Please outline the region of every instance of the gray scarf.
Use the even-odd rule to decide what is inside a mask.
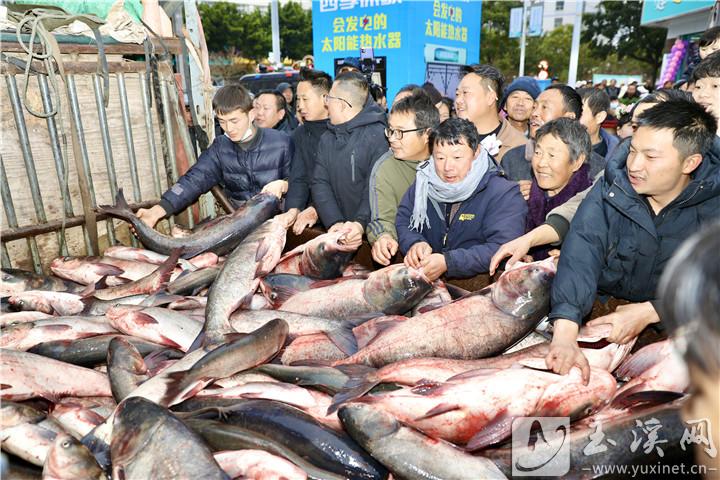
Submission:
[[[439,203],[455,203],[463,201],[470,197],[476,189],[481,180],[490,168],[490,160],[486,150],[482,148],[480,154],[474,159],[470,170],[465,178],[457,183],[446,183],[437,175],[433,158],[418,166],[416,177],[414,209],[410,221],[410,228],[422,232],[425,225],[430,226],[427,214],[427,207],[428,199],[435,205]]]

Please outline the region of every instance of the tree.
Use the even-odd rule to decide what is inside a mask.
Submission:
[[[495,65],[508,79],[517,75],[520,49],[518,40],[508,38],[510,14],[510,8],[522,7],[522,2],[516,1],[484,1],[482,11],[480,63]]]
[[[294,59],[299,59],[308,54],[312,54],[313,49],[312,42],[312,15],[311,10],[304,10],[299,3],[291,1],[281,5],[279,12],[280,34],[280,45],[282,55]]]
[[[654,85],[660,67],[662,63],[662,53],[664,46],[667,32],[665,28],[640,26],[641,13],[643,5],[642,1],[606,1],[600,3],[597,13],[584,15],[584,24],[582,40],[589,43],[592,50],[596,57],[602,58],[615,53],[619,60],[630,58],[641,62],[647,66],[647,74],[651,77]]]
[[[224,2],[219,2],[215,3],[199,3],[198,8],[202,21],[207,45],[210,52],[223,52],[233,50],[236,45],[236,39],[241,36],[242,26],[242,13],[238,10],[237,5]]]

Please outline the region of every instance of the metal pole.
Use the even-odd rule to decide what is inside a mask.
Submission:
[[[580,38],[582,26],[582,19],[584,7],[584,0],[577,0],[576,5],[576,9],[573,30],[571,51],[568,74],[568,85],[574,86],[577,80],[577,74],[580,43]]]
[[[103,88],[100,75],[93,75],[95,97],[98,114],[101,135],[107,171],[111,197],[114,201],[118,188],[109,129],[104,101]],[[111,244],[115,244],[116,240],[113,221],[109,219],[107,226],[108,237]]]
[[[9,254],[7,250],[6,242],[3,241],[1,244],[0,255],[1,253],[1,264],[3,269],[12,268],[12,264],[10,260]]]
[[[518,76],[524,76],[525,70],[526,41],[527,27],[526,29],[527,19],[527,15],[529,0],[524,0],[523,4],[522,19],[522,24],[520,44],[520,61],[519,65]]]
[[[118,73],[117,75],[120,99],[121,103],[122,117],[125,137],[128,153],[131,180],[133,187],[133,197],[135,202],[142,201],[137,168],[137,163],[135,153],[131,122],[127,92],[125,82],[125,78],[123,73]]]
[[[2,156],[0,156],[0,192],[4,209],[8,223],[11,228],[18,228],[17,219],[6,173]],[[42,269],[38,246],[34,237],[28,237],[27,241],[33,263],[33,267],[36,273],[42,273]],[[7,255],[5,244],[3,241],[3,256]],[[7,260],[9,264],[9,254]]]
[[[272,46],[273,50],[272,53],[273,55],[272,62],[277,65],[281,62],[280,41],[279,30],[279,11],[278,0],[272,0],[270,5],[271,11],[272,39]]]

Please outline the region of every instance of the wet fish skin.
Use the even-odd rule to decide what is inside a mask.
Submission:
[[[111,407],[98,402],[94,404],[87,402],[82,403],[70,398],[56,403],[49,417],[62,427],[65,431],[77,439],[80,440],[91,431],[100,424],[113,412],[115,405]]]
[[[299,385],[312,387],[330,394],[335,394],[343,387],[348,380],[349,376],[340,369],[331,367],[321,367],[289,366],[273,364],[266,364],[258,367],[254,370],[269,375],[278,380]]]
[[[79,295],[70,293],[38,290],[32,290],[19,293],[10,297],[8,301],[15,309],[26,311],[38,311],[49,314],[56,314],[62,316],[69,316],[77,314],[83,311],[85,305]]]
[[[118,334],[111,334],[70,341],[54,341],[35,346],[29,352],[71,364],[86,367],[90,367],[106,362],[109,344],[113,338],[123,338],[130,342],[144,356],[156,351],[166,349],[167,347],[135,337]]]
[[[106,315],[113,327],[123,333],[183,351],[187,351],[199,333],[202,327],[199,323],[180,312],[162,308],[134,306],[117,306],[109,309]]]
[[[268,300],[272,304],[273,308],[278,308],[282,303],[293,295],[300,292],[309,290],[317,280],[306,276],[288,273],[272,273],[265,276],[261,279],[260,285],[262,293]]]
[[[108,376],[113,396],[116,402],[120,403],[142,383],[149,378],[148,370],[142,357],[136,348],[129,342],[121,337],[116,337],[111,340],[108,347],[107,361],[108,367]]]
[[[57,434],[61,429],[51,420],[47,419],[36,423],[23,423],[9,428],[3,429],[0,433],[0,442],[4,451],[16,456],[36,466],[42,467],[45,461],[48,452]]]
[[[318,468],[340,475],[359,480],[370,479],[387,479],[387,471],[344,433],[337,432],[319,423],[306,413],[282,403],[266,400],[246,400],[231,407],[220,409],[218,415],[222,415],[226,423],[247,429],[269,438],[308,460]]]
[[[287,322],[289,327],[288,335],[292,338],[303,335],[332,331],[342,326],[342,322],[335,319],[318,317],[277,310],[238,310],[231,315],[230,320],[231,326],[235,331],[243,333],[253,331],[271,320],[278,318]]]
[[[161,264],[150,274],[138,280],[117,286],[104,288],[93,292],[92,296],[100,300],[112,300],[135,295],[146,294],[150,295],[166,288],[172,274],[178,262],[182,250],[179,249],[174,251],[167,257],[166,261]]]
[[[228,478],[214,459],[212,453],[203,440],[166,409],[140,397],[129,397],[119,405],[114,418],[111,446],[111,454],[113,478],[137,479],[146,478],[175,478],[180,471],[185,478],[219,479],[224,480]]]
[[[225,472],[232,478],[244,478],[261,480],[307,480],[307,474],[301,469],[285,459],[261,450],[241,450],[237,451],[230,451],[218,452],[214,454],[214,458]]]
[[[357,250],[358,246],[349,246],[343,243],[348,232],[343,230],[334,232],[322,234],[297,247],[283,256],[276,267],[277,273],[288,273],[300,275],[322,280],[337,278],[341,276]]]
[[[153,251],[168,255],[173,249],[184,248],[182,258],[187,259],[207,251],[211,251],[219,255],[223,255],[230,252],[239,242],[266,220],[276,213],[278,209],[278,198],[271,194],[259,194],[247,201],[242,207],[238,208],[228,220],[217,224],[214,228],[206,229],[183,238],[176,238],[163,235],[147,225],[132,212],[124,197],[123,192],[120,188],[115,199],[116,204],[112,206],[105,205],[98,207],[98,211],[123,220],[131,224],[137,233],[138,237],[145,247]]]
[[[21,312],[0,313],[0,328],[4,328],[16,324],[32,322],[38,320],[52,317],[52,315],[46,313],[34,311],[19,311]]]
[[[395,477],[410,480],[428,480],[445,479],[462,480],[491,479],[501,480],[506,478],[491,460],[473,456],[448,443],[430,438],[415,430],[402,425],[391,415],[373,406],[358,404],[342,406],[338,414],[346,430],[360,445],[391,471]]]
[[[221,266],[212,266],[196,270],[193,272],[186,272],[174,280],[169,284],[167,289],[169,293],[179,295],[194,295],[199,290],[212,284],[220,272]]]
[[[29,290],[42,290],[73,293],[78,293],[84,289],[83,285],[56,277],[52,276],[39,275],[33,272],[17,269],[7,269],[3,268],[1,271],[2,279],[0,283],[0,297],[6,297]]]
[[[56,437],[48,453],[44,464],[43,473],[43,480],[90,480],[95,479],[100,480],[104,480],[105,476],[102,470],[88,449],[78,441],[65,433],[60,433]]]
[[[0,334],[0,348],[9,348],[21,351],[26,351],[38,345],[51,341],[73,340],[107,334],[118,333],[104,317],[89,316],[87,317],[77,316],[56,317],[5,327]]]

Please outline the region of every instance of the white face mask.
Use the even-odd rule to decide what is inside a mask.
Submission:
[[[253,130],[251,125],[249,125],[244,135],[240,141],[240,142],[244,142],[248,140],[252,135],[253,134]],[[224,135],[230,138],[228,134],[225,132],[224,131]]]
[[[619,102],[615,101],[613,102],[611,102],[610,107],[612,110],[617,109]]]

